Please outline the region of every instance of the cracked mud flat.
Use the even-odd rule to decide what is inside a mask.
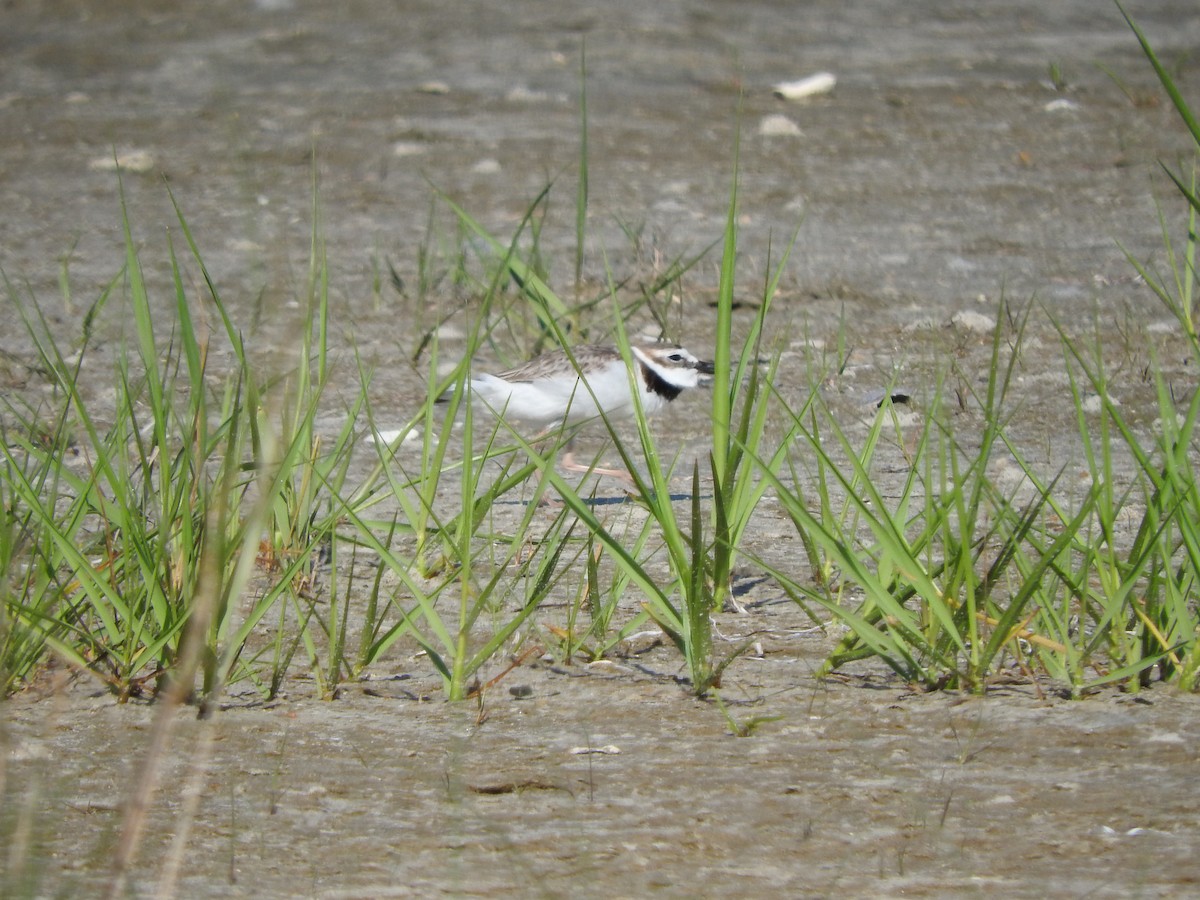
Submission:
[[[542,236],[555,287],[571,282],[578,46],[587,34],[591,186],[589,274],[603,278],[602,247],[617,273],[646,274],[655,258],[698,251],[720,235],[726,210],[737,91],[742,88],[741,289],[753,299],[768,257],[804,219],[774,316],[797,337],[788,359],[801,371],[811,338],[832,344],[843,321],[856,352],[830,400],[850,421],[894,372],[919,395],[948,353],[985,378],[989,337],[947,322],[963,310],[997,317],[1000,297],[1039,299],[1020,371],[1018,437],[1051,472],[1072,458],[1075,431],[1052,314],[1075,336],[1099,335],[1115,362],[1114,389],[1126,409],[1153,412],[1151,387],[1139,377],[1153,347],[1170,379],[1195,387],[1166,313],[1135,279],[1117,241],[1140,259],[1162,259],[1155,201],[1183,221],[1157,162],[1187,159],[1188,143],[1116,10],[1098,2],[861,4],[617,4],[603,8],[533,1],[451,20],[440,4],[296,3],[208,3],[203,14],[164,3],[7,3],[0,17],[0,266],[36,293],[65,341],[123,258],[112,153],[125,160],[124,187],[151,284],[166,285],[162,232],[175,224],[159,173],[166,175],[234,314],[265,347],[288,338],[286,299],[305,281],[314,147],[339,339],[379,366],[372,402],[402,420],[423,387],[411,370],[387,363],[410,353],[411,324],[398,320],[395,295],[372,293],[372,266],[388,258],[411,283],[435,183],[503,238],[550,179],[557,218]],[[645,639],[605,666],[524,665],[500,680],[481,709],[443,704],[425,663],[402,650],[334,703],[318,703],[300,678],[269,708],[239,694],[209,723],[181,711],[130,888],[138,896],[153,894],[197,748],[210,753],[178,883],[180,896],[725,895],[771,890],[793,896],[1190,896],[1200,891],[1199,818],[1193,798],[1200,726],[1196,699],[1159,687],[1134,697],[1113,691],[1069,703],[1049,685],[1001,684],[985,699],[916,694],[875,669],[817,682],[812,676],[830,642],[768,583],[751,583],[748,616],[720,615],[722,634],[757,636],[765,653],[730,666],[722,692],[736,721],[767,716],[750,738],[733,738],[719,709],[688,697],[675,652]],[[46,683],[2,705],[7,806],[36,795],[35,846],[42,894],[96,893],[105,882],[120,810],[143,753],[154,707],[115,704],[83,682],[55,692]],[[1200,39],[1194,3],[1170,2],[1130,10],[1171,62]],[[688,277],[678,336],[695,349],[710,344],[716,257]],[[0,340],[5,391],[41,391],[20,326],[6,303]],[[839,75],[835,92],[805,104],[782,104],[769,86],[823,69]],[[791,553],[786,522],[765,503],[750,547]],[[701,449],[694,399],[657,421],[656,430]],[[113,305],[98,327],[114,354],[123,326]],[[763,137],[758,123],[782,113],[800,134]],[[1187,97],[1200,97],[1197,66],[1185,57],[1178,77]],[[68,251],[74,304],[58,301],[59,270]],[[93,357],[96,391],[109,382],[112,356]],[[1072,86],[1060,94],[1043,85],[1052,61]],[[642,229],[637,253],[617,220]]]

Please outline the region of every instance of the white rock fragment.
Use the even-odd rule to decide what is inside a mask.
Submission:
[[[88,168],[93,171],[125,171],[137,174],[145,174],[154,170],[157,165],[152,154],[144,150],[135,150],[123,154],[119,154],[115,156],[109,155],[98,157],[89,162]]]
[[[630,667],[620,665],[608,659],[600,659],[584,664],[584,668],[590,671],[596,671],[608,673],[628,673],[633,671]],[[553,662],[553,657],[549,661]]]
[[[1118,407],[1122,404],[1115,398],[1110,396],[1106,398],[1098,394],[1090,394],[1082,400],[1080,407],[1085,413],[1092,414],[1100,413],[1105,408],[1106,404],[1113,407]]]
[[[1075,111],[1080,108],[1078,103],[1066,98],[1058,98],[1045,104],[1043,108],[1045,112]]]
[[[764,117],[760,122],[758,130],[760,135],[768,137],[797,137],[801,135],[801,131],[798,125],[785,115],[773,114]]]
[[[407,445],[420,440],[420,433],[414,429],[403,430],[397,429],[376,430],[373,434],[367,436],[367,441],[372,444],[390,446],[402,438],[401,445]]]
[[[417,87],[417,91],[421,93],[433,95],[445,95],[450,93],[451,89],[447,83],[437,80],[432,80],[421,83]]]
[[[498,174],[501,170],[501,165],[498,160],[491,158],[486,158],[479,161],[473,166],[471,170],[474,174],[483,175],[489,175]]]
[[[396,141],[392,147],[392,156],[399,158],[409,157],[423,154],[426,150],[426,146],[420,143],[411,141]]]
[[[956,327],[967,331],[979,333],[990,333],[996,328],[996,320],[984,314],[968,310],[960,310],[951,317],[951,324]]]
[[[604,755],[616,755],[622,752],[619,747],[610,744],[600,747],[577,747],[571,748],[568,752],[572,755],[591,755],[595,754]]]
[[[774,86],[773,91],[776,96],[786,100],[801,100],[826,93],[831,92],[836,85],[837,80],[835,75],[829,72],[819,72],[798,80],[778,83]]]

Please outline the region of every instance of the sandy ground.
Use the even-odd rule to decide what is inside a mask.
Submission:
[[[536,0],[447,14],[445,4],[220,2],[179,9],[175,3],[16,2],[0,11],[0,262],[11,281],[35,294],[65,341],[124,260],[114,154],[152,287],[167,283],[164,231],[177,228],[162,178],[176,195],[234,314],[261,346],[283,340],[307,263],[315,155],[339,344],[379,366],[372,401],[400,421],[425,388],[405,366],[415,328],[458,302],[444,280],[417,304],[417,246],[454,256],[454,229],[431,184],[506,238],[546,182],[556,182],[542,244],[553,284],[568,291],[572,277],[580,44],[587,37],[590,197],[586,275],[602,282],[605,266],[644,281],[664,261],[703,250],[723,228],[740,102],[742,295],[754,298],[769,257],[801,225],[774,315],[799,371],[810,348],[844,333],[856,349],[832,402],[850,417],[895,372],[920,395],[949,354],[978,379],[986,373],[988,336],[950,323],[956,312],[1000,316],[1000,298],[1038,301],[1020,381],[1019,437],[1050,472],[1070,458],[1072,426],[1053,316],[1074,334],[1099,336],[1116,360],[1114,388],[1131,411],[1153,396],[1139,374],[1153,352],[1180,386],[1195,387],[1166,316],[1123,256],[1162,262],[1156,199],[1175,223],[1182,214],[1158,166],[1189,159],[1188,142],[1116,8],[1102,2],[853,4],[689,3],[587,5]],[[180,711],[128,895],[153,896],[177,834],[190,822],[176,886],[179,896],[718,896],[768,890],[789,896],[1195,896],[1200,878],[1194,786],[1200,725],[1196,699],[1159,687],[1134,697],[1111,691],[1070,703],[1050,685],[1000,684],[987,699],[918,694],[871,668],[818,682],[812,676],[829,642],[768,583],[755,583],[748,616],[721,615],[722,634],[757,636],[765,653],[730,666],[723,691],[735,721],[767,716],[750,737],[736,738],[716,706],[689,697],[673,650],[643,644],[598,667],[529,664],[506,676],[479,706],[444,704],[423,662],[403,653],[328,704],[300,678],[270,707],[238,694],[209,722]],[[106,883],[122,803],[140,778],[155,708],[48,681],[0,706],[4,836],[15,847],[23,809],[34,813],[25,868],[6,861],[4,895],[96,895]],[[1199,15],[1190,1],[1130,5],[1191,98],[1200,97]],[[672,327],[696,351],[711,345],[715,255],[687,275]],[[6,391],[42,390],[9,303],[0,315],[0,373]],[[115,303],[101,320],[93,383],[101,395],[126,323]],[[838,75],[835,91],[802,104],[777,100],[770,86],[820,71]],[[753,538],[789,553],[786,530],[768,503]],[[664,416],[663,433],[695,438],[695,404]],[[404,298],[375,280],[390,262],[405,281]],[[71,298],[59,295],[62,268],[71,273]],[[1048,84],[1052,64],[1067,86]]]

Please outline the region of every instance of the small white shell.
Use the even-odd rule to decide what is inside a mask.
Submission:
[[[572,755],[616,755],[622,752],[620,748],[614,745],[609,744],[601,747],[577,747],[571,748],[568,752]]]
[[[146,174],[152,172],[157,164],[152,154],[146,150],[134,150],[114,156],[103,156],[89,161],[88,168],[93,171],[125,171],[138,174]]]
[[[786,100],[800,100],[832,91],[836,84],[837,80],[835,75],[829,72],[819,72],[795,81],[783,82],[776,84],[773,89],[776,96]]]
[[[1058,98],[1045,104],[1043,108],[1045,112],[1071,111],[1075,111],[1080,108],[1078,103],[1066,98]]]
[[[965,331],[979,333],[991,333],[997,325],[995,318],[987,315],[969,310],[958,310],[951,318],[951,325]]]
[[[773,114],[765,117],[760,121],[758,130],[760,135],[770,137],[797,137],[801,135],[801,130],[795,122],[786,116],[779,114]]]
[[[414,429],[383,429],[374,431],[374,433],[366,435],[366,439],[370,444],[390,446],[400,439],[404,446],[415,442],[421,438],[420,432]]]

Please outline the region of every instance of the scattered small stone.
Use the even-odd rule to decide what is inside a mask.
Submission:
[[[778,83],[774,86],[773,91],[776,96],[786,100],[802,100],[832,91],[836,85],[837,80],[835,75],[829,72],[819,72],[798,80]]]
[[[617,755],[622,752],[620,748],[614,745],[609,744],[601,747],[577,747],[571,748],[568,752],[572,755]]]
[[[156,164],[153,155],[144,150],[137,150],[114,156],[109,155],[95,158],[88,164],[88,168],[93,171],[125,171],[137,174],[145,174],[155,170]]]
[[[392,145],[392,154],[394,157],[401,158],[420,155],[426,152],[426,145],[417,142],[409,141],[398,141]]]
[[[1058,98],[1045,104],[1043,108],[1045,112],[1075,111],[1080,108],[1078,103],[1066,98]]]
[[[1098,394],[1090,394],[1082,400],[1081,407],[1084,412],[1090,414],[1096,414],[1101,412],[1105,407],[1106,403],[1111,406],[1118,407],[1122,404],[1117,399],[1111,396],[1106,398]]]
[[[984,314],[968,310],[960,310],[951,317],[951,324],[964,330],[979,333],[989,333],[995,329],[997,320]]]
[[[514,685],[509,688],[509,693],[513,698],[518,700],[527,699],[533,696],[534,692],[533,687],[529,685]]]
[[[801,130],[795,122],[783,114],[773,114],[764,117],[759,124],[758,131],[760,135],[768,137],[797,137],[801,135]]]
[[[419,440],[420,434],[416,429],[410,429],[406,431],[397,429],[378,430],[373,434],[367,436],[367,442],[377,445],[392,445],[399,439],[403,438],[401,442],[402,446]]]
[[[416,88],[418,92],[431,95],[445,95],[450,93],[451,89],[447,83],[439,80],[431,80],[419,84]]]
[[[620,665],[611,660],[605,659],[600,659],[589,662],[584,665],[585,669],[591,672],[621,673],[633,671],[628,667]]]
[[[502,168],[498,160],[491,158],[486,158],[479,161],[472,167],[471,171],[476,174],[485,175],[492,175],[501,172]]]

